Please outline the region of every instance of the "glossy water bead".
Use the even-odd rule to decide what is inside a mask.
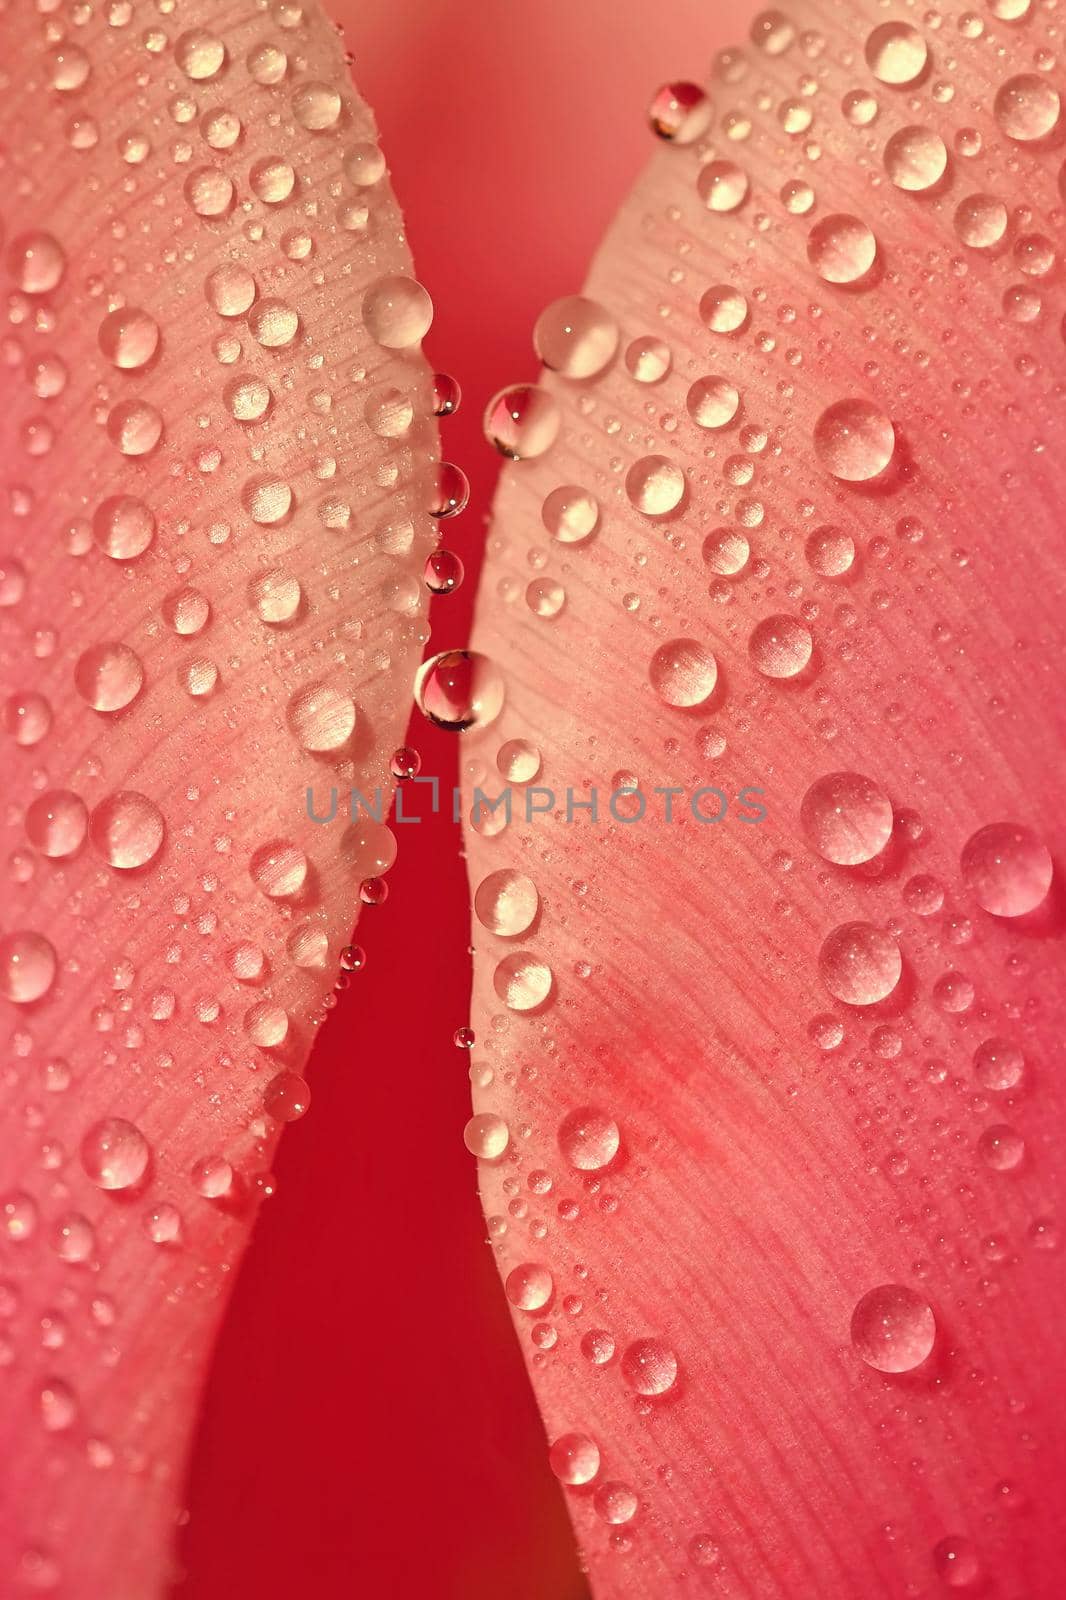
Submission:
[[[600,303],[584,296],[566,296],[550,304],[538,318],[533,331],[533,342],[536,353],[545,366],[571,379],[588,379],[601,373],[614,357],[619,341],[619,330],[616,321]]]
[[[933,1348],[936,1336],[936,1321],[931,1307],[921,1296],[907,1286],[892,1283],[881,1285],[867,1292],[857,1303],[852,1315],[850,1329],[852,1345],[862,1360],[878,1371],[895,1374],[911,1371],[927,1359]]]
[[[502,708],[504,697],[504,680],[496,665],[486,656],[478,652],[454,650],[442,652],[428,659],[418,670],[415,681],[415,701],[423,715],[437,726],[456,731],[491,724]]]

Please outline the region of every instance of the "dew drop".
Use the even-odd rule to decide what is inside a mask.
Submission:
[[[738,209],[747,197],[749,190],[749,180],[743,170],[734,163],[726,160],[714,160],[701,167],[697,180],[697,190],[707,209],[719,213],[730,213]]]
[[[948,1588],[962,1589],[970,1587],[978,1582],[982,1575],[981,1564],[974,1546],[968,1539],[958,1536],[951,1536],[938,1541],[933,1550],[933,1566],[940,1581]]]
[[[657,90],[648,109],[648,120],[653,131],[662,139],[682,146],[694,143],[710,128],[714,108],[709,98],[699,86],[690,82],[679,81],[664,85]]]
[[[109,864],[121,870],[132,870],[147,865],[158,853],[164,840],[165,824],[159,808],[143,794],[133,791],[119,791],[105,798],[90,814],[89,834],[92,845]]]
[[[217,219],[228,212],[234,201],[234,186],[229,176],[219,167],[203,166],[191,172],[186,179],[183,188],[186,201],[194,214],[208,220]]]
[[[4,704],[4,725],[7,732],[18,746],[31,747],[41,742],[47,736],[52,724],[52,712],[50,704],[42,695],[32,691],[13,693]]]
[[[150,1153],[148,1144],[140,1130],[132,1122],[112,1116],[95,1123],[86,1133],[79,1148],[82,1167],[92,1182],[104,1190],[122,1190],[137,1184],[147,1169]]]
[[[893,814],[890,800],[873,781],[856,772],[829,773],[811,784],[803,798],[800,813],[801,825],[809,844],[825,859],[839,865],[851,866],[870,861],[884,849],[892,833]]]
[[[252,165],[249,174],[249,184],[256,197],[266,205],[281,205],[291,197],[296,181],[296,175],[292,166],[280,156],[273,155],[261,158]]]
[[[490,401],[485,411],[483,427],[486,439],[503,455],[515,461],[535,458],[544,454],[556,440],[560,425],[560,413],[555,400],[546,391],[531,385],[514,385],[499,391]]]
[[[182,34],[174,45],[175,60],[185,76],[194,81],[206,81],[216,76],[221,70],[225,62],[225,49],[221,40],[205,30],[195,29]]]
[[[596,376],[606,368],[615,355],[619,340],[618,324],[599,302],[579,295],[565,297],[553,302],[538,317],[533,334],[534,351],[545,366],[571,379],[586,379]]]
[[[877,476],[886,469],[893,457],[896,440],[894,427],[889,418],[868,400],[848,398],[835,402],[823,411],[815,424],[814,437],[815,450],[821,463],[832,476],[845,482],[865,482]]]
[[[261,347],[271,349],[284,348],[292,343],[299,329],[299,315],[290,305],[278,299],[266,299],[256,303],[249,312],[248,325],[256,341]]]
[[[464,1129],[463,1139],[467,1149],[478,1159],[497,1160],[506,1150],[510,1141],[509,1127],[502,1117],[490,1113],[484,1113],[471,1116]]]
[[[764,676],[776,679],[791,678],[803,671],[810,661],[813,651],[813,640],[809,629],[796,618],[784,613],[763,619],[756,625],[749,637],[748,646],[749,656],[754,667]]]
[[[568,1433],[559,1437],[550,1445],[549,1462],[552,1472],[559,1481],[568,1485],[583,1485],[592,1481],[597,1475],[600,1465],[600,1451],[593,1439],[578,1433]]]
[[[340,118],[342,107],[341,95],[330,85],[319,81],[308,81],[299,85],[292,95],[291,104],[294,119],[305,130],[315,132],[324,131],[334,126]]]
[[[53,859],[67,858],[74,855],[80,848],[86,836],[88,815],[85,804],[77,794],[68,790],[51,790],[35,798],[27,809],[25,820],[26,834],[31,844],[42,854]]]
[[[902,974],[902,959],[896,939],[887,931],[861,920],[839,925],[824,941],[819,956],[819,973],[827,991],[837,999],[849,1005],[862,1006],[878,1003],[893,992]]]
[[[820,219],[811,229],[807,241],[808,261],[824,281],[836,284],[853,284],[865,276],[873,266],[877,255],[877,241],[871,229],[858,218],[845,214],[832,214]]]
[[[699,302],[699,315],[706,326],[713,332],[725,335],[731,335],[741,330],[747,321],[749,312],[748,301],[739,290],[729,285],[716,285],[705,291]]]
[[[52,987],[57,969],[56,953],[50,941],[43,935],[31,930],[17,930],[0,938],[0,993],[15,1004],[31,1004],[43,998]]]
[[[149,454],[157,447],[163,432],[163,418],[157,409],[146,401],[136,399],[118,403],[112,407],[107,418],[106,430],[110,440],[122,454],[128,457],[138,457]]]
[[[418,708],[429,721],[454,732],[488,725],[499,715],[504,699],[504,680],[498,668],[487,656],[477,652],[454,650],[440,653],[424,662],[416,674],[414,696]]]
[[[350,738],[356,725],[356,709],[349,696],[327,684],[315,684],[303,688],[290,700],[287,713],[288,726],[302,749],[314,753],[338,751]]]
[[[542,1309],[552,1297],[554,1286],[552,1275],[545,1266],[535,1263],[523,1263],[512,1269],[505,1280],[505,1292],[510,1303],[520,1310],[535,1311]]]
[[[570,1166],[582,1171],[597,1171],[607,1166],[616,1157],[620,1144],[620,1131],[617,1123],[607,1112],[597,1107],[585,1106],[568,1113],[559,1126],[557,1137],[561,1153]]]
[[[853,539],[841,529],[833,526],[826,526],[816,530],[808,537],[805,547],[806,561],[813,571],[822,577],[838,577],[849,571],[854,561],[855,547]]]
[[[702,559],[712,571],[721,576],[734,576],[743,570],[751,556],[749,540],[739,529],[724,528],[711,531],[706,537],[702,547]]]
[[[259,847],[252,855],[249,862],[250,875],[261,892],[269,898],[277,899],[290,898],[300,893],[307,879],[309,864],[305,854],[288,841],[274,840]]]
[[[672,361],[671,351],[663,341],[649,336],[640,336],[627,346],[624,359],[627,371],[637,382],[652,384],[660,382],[670,370]]]
[[[391,349],[406,349],[417,345],[429,330],[433,315],[432,301],[423,286],[409,277],[397,275],[380,278],[367,290],[362,303],[363,320],[370,336],[381,346]]]
[[[310,1103],[310,1090],[304,1079],[292,1072],[283,1072],[276,1075],[267,1086],[263,1096],[263,1108],[266,1114],[277,1122],[289,1123],[299,1120],[307,1113]]]
[[[11,243],[8,253],[8,265],[18,288],[30,295],[45,294],[59,286],[66,269],[66,258],[61,246],[53,236],[45,232],[29,232],[16,237]]]
[[[228,1195],[233,1184],[234,1175],[232,1167],[221,1155],[209,1155],[196,1162],[191,1170],[190,1177],[193,1186],[197,1193],[207,1199],[218,1199]]]
[[[1010,78],[1002,84],[995,97],[993,109],[997,124],[1008,137],[1017,142],[1031,142],[1047,138],[1055,129],[1060,117],[1061,101],[1059,93],[1047,79],[1034,74],[1022,74]]]
[[[1023,916],[1036,909],[1047,896],[1053,878],[1053,864],[1047,848],[1030,829],[1013,823],[1003,822],[986,825],[973,834],[961,853],[960,866],[963,882],[984,910],[994,915],[1009,918]]]
[[[593,1499],[594,1508],[601,1519],[611,1525],[619,1525],[629,1522],[636,1514],[639,1507],[639,1498],[627,1483],[612,1481],[603,1484],[596,1492]]]
[[[1024,1075],[1025,1063],[1022,1051],[1008,1040],[995,1037],[986,1040],[977,1046],[973,1058],[974,1071],[977,1082],[984,1089],[996,1092],[1005,1092],[1018,1087]]]
[[[153,541],[156,530],[155,518],[149,507],[141,500],[128,496],[117,496],[103,500],[93,515],[93,535],[96,546],[113,559],[123,561],[134,560],[145,552]]]
[[[936,1325],[932,1308],[917,1293],[904,1285],[886,1284],[872,1289],[858,1301],[851,1319],[851,1341],[856,1352],[867,1365],[885,1373],[910,1372],[926,1360],[933,1348],[936,1335]]]
[[[103,320],[98,331],[98,340],[101,351],[114,366],[126,370],[134,370],[144,367],[154,356],[158,347],[160,334],[158,323],[149,313],[134,307],[125,307],[112,312]]]
[[[676,463],[661,455],[651,455],[639,459],[630,466],[626,476],[625,485],[628,498],[633,507],[645,516],[667,516],[682,503],[686,486],[684,473]]]
[[[475,913],[481,925],[500,937],[514,937],[525,933],[535,921],[539,907],[539,896],[535,883],[527,876],[509,868],[490,873],[479,885],[474,896]]]
[[[182,1217],[176,1207],[168,1203],[163,1203],[148,1209],[143,1219],[143,1225],[146,1236],[152,1243],[162,1246],[180,1243],[182,1231]]]
[[[1013,1128],[1004,1123],[987,1128],[978,1139],[978,1151],[985,1164],[994,1171],[1003,1172],[1014,1170],[1021,1164],[1025,1154],[1025,1142],[1021,1135]]]
[[[964,198],[956,207],[953,220],[955,230],[960,242],[973,249],[989,249],[999,244],[1006,234],[1008,223],[1008,211],[1002,201],[990,194],[977,193]]]
[[[700,705],[710,697],[717,683],[717,662],[712,652],[694,639],[676,639],[665,643],[654,653],[649,666],[649,679],[655,692],[666,705],[685,708]]]
[[[496,967],[493,978],[495,993],[509,1009],[521,1012],[532,1011],[545,1004],[553,991],[554,980],[551,968],[537,956],[527,951],[520,951],[503,959]]]
[[[252,607],[263,622],[273,625],[285,625],[298,615],[302,600],[302,591],[298,580],[291,574],[277,567],[256,575],[249,587],[249,596]]]
[[[734,385],[722,377],[710,375],[700,378],[689,388],[686,403],[690,417],[698,426],[708,429],[718,429],[728,426],[736,416],[740,403],[740,394]]]
[[[218,315],[227,318],[241,317],[249,311],[255,300],[257,291],[256,281],[250,271],[236,263],[228,262],[213,270],[205,279],[204,290],[206,301]]]
[[[544,500],[541,513],[543,524],[552,537],[564,544],[578,543],[591,536],[599,528],[600,508],[594,496],[580,486],[563,485],[551,491]]]
[[[437,372],[433,376],[433,394],[432,407],[434,415],[441,417],[448,417],[454,415],[460,407],[462,391],[457,380],[449,374]]]
[[[439,520],[446,520],[458,515],[464,510],[469,500],[470,490],[469,482],[462,470],[451,462],[440,462],[437,467],[428,507],[429,514]]]
[[[933,129],[924,126],[912,125],[899,130],[887,141],[884,152],[885,170],[894,185],[904,191],[919,193],[929,190],[939,182],[947,168],[947,151],[943,141]]]
[[[542,764],[541,754],[538,748],[529,741],[517,739],[505,742],[499,749],[496,760],[497,768],[503,777],[512,783],[527,784],[533,781],[540,773]]]
[[[628,1346],[621,1357],[621,1371],[626,1383],[638,1393],[649,1396],[665,1393],[674,1386],[678,1373],[678,1364],[676,1356],[672,1349],[658,1339],[642,1339]]]
[[[885,85],[902,86],[916,82],[926,68],[928,57],[928,49],[924,38],[915,28],[901,21],[885,23],[875,28],[867,37],[864,51],[866,60],[874,77]]]
[[[129,706],[140,692],[144,682],[144,670],[140,659],[132,649],[118,642],[107,642],[90,648],[79,657],[74,667],[74,682],[78,693],[89,706],[102,713],[113,713]]]

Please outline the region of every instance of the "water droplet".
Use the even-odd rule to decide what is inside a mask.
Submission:
[[[698,641],[691,639],[676,639],[663,644],[654,654],[649,665],[649,680],[658,697],[667,705],[686,708],[702,704],[713,693],[717,680],[717,664],[713,653]]]
[[[1002,1124],[985,1129],[978,1141],[978,1151],[985,1164],[995,1171],[1004,1172],[1013,1170],[1019,1166],[1025,1156],[1025,1140],[1016,1130],[1008,1125]]]
[[[104,799],[93,811],[90,818],[89,833],[92,845],[109,864],[121,870],[132,870],[144,866],[159,853],[165,833],[165,824],[159,808],[144,795],[134,791],[119,791]]]
[[[534,1010],[545,1004],[552,992],[554,984],[551,968],[532,952],[522,951],[504,958],[496,967],[493,981],[496,994],[509,1009],[522,1012]]]
[[[534,327],[533,342],[535,352],[545,366],[571,379],[586,379],[596,376],[606,368],[615,355],[619,340],[618,324],[600,303],[579,295],[557,299],[541,313]]]
[[[895,430],[889,418],[868,400],[848,398],[835,402],[822,412],[815,425],[814,436],[815,449],[821,463],[832,476],[845,482],[865,482],[877,476],[886,469],[893,457],[896,441]]]
[[[549,1462],[552,1471],[558,1480],[569,1485],[582,1485],[590,1482],[596,1477],[600,1466],[600,1451],[595,1442],[584,1434],[568,1433],[557,1438],[550,1447]]]
[[[37,1204],[30,1195],[20,1190],[6,1194],[0,1200],[0,1218],[5,1236],[13,1243],[22,1243],[32,1237],[36,1230],[39,1214]]]
[[[800,819],[807,841],[823,858],[839,865],[853,866],[870,861],[884,849],[892,833],[893,814],[890,800],[873,781],[855,772],[833,772],[818,779],[808,789],[801,804]]]
[[[585,489],[572,485],[563,485],[551,491],[542,504],[542,520],[546,529],[559,542],[568,544],[580,542],[593,534],[599,525],[600,509],[596,499]]]
[[[83,1215],[72,1213],[63,1217],[56,1223],[53,1235],[53,1246],[60,1259],[73,1263],[79,1263],[89,1259],[95,1247],[95,1234],[92,1226]]]
[[[428,509],[430,515],[439,520],[449,519],[460,514],[465,508],[469,500],[470,486],[465,474],[458,466],[449,462],[440,462],[437,467]]]
[[[85,840],[88,815],[85,804],[77,794],[68,790],[50,790],[34,799],[26,811],[25,828],[30,843],[45,856],[55,859],[67,858],[75,854]]]
[[[397,275],[381,278],[368,289],[363,299],[362,314],[368,333],[381,346],[391,349],[406,349],[417,345],[429,330],[433,315],[432,301],[423,286],[411,278]]]
[[[45,1381],[39,1392],[40,1415],[43,1427],[49,1432],[62,1432],[73,1426],[78,1417],[78,1406],[76,1397],[70,1386],[61,1380],[53,1378]]]
[[[595,1493],[593,1500],[595,1511],[605,1522],[614,1526],[629,1522],[636,1514],[639,1508],[639,1498],[629,1485],[618,1481],[612,1481],[603,1484]]]
[[[740,393],[734,385],[722,377],[710,375],[700,378],[689,388],[686,403],[689,414],[695,423],[702,428],[715,429],[726,427],[736,416],[740,403]]]
[[[356,722],[356,709],[349,696],[327,684],[315,684],[303,688],[289,701],[287,719],[290,730],[303,749],[315,753],[331,752],[339,749],[351,738]]]
[[[214,1199],[222,1198],[229,1193],[233,1184],[234,1174],[231,1164],[220,1155],[209,1155],[196,1162],[191,1171],[190,1176],[193,1187],[203,1198]]]
[[[249,597],[254,610],[263,622],[273,625],[283,625],[293,620],[299,611],[302,600],[301,586],[295,577],[281,569],[274,568],[259,574],[252,580],[249,589]]]
[[[927,191],[938,183],[947,169],[947,151],[943,141],[932,128],[912,125],[898,131],[887,141],[884,152],[885,169],[893,184],[904,191],[917,193]]]
[[[501,454],[516,461],[536,458],[544,454],[554,442],[558,434],[561,420],[557,403],[546,391],[530,385],[515,385],[499,391],[490,401],[485,411],[483,427],[486,438]]]
[[[300,1119],[308,1112],[310,1101],[310,1090],[304,1079],[292,1072],[283,1072],[276,1075],[267,1086],[263,1096],[263,1108],[266,1114],[277,1122],[289,1123]]]
[[[464,1128],[464,1143],[471,1154],[480,1159],[495,1160],[505,1152],[510,1141],[509,1127],[502,1117],[489,1113],[482,1113],[471,1117]]]
[[[414,693],[416,704],[424,716],[438,726],[454,731],[462,731],[471,727],[488,725],[499,715],[504,699],[504,680],[496,665],[486,656],[477,652],[452,650],[441,653],[423,662],[416,675]]]
[[[683,146],[696,142],[709,129],[713,115],[713,105],[702,89],[694,83],[680,81],[664,85],[655,93],[648,110],[649,124],[660,138]]]
[[[1047,848],[1030,829],[1012,823],[1002,822],[987,825],[972,835],[962,851],[960,865],[963,882],[985,911],[1001,917],[1023,916],[1036,909],[1047,896],[1053,878],[1053,864]]]
[[[989,1038],[976,1047],[973,1058],[975,1077],[982,1088],[997,1092],[1008,1091],[1017,1087],[1022,1081],[1025,1067],[1024,1057],[1020,1049],[1008,1040],[1000,1038]]]
[[[106,430],[109,439],[124,456],[137,457],[149,454],[157,447],[163,432],[163,418],[156,408],[143,400],[136,399],[119,403],[112,407],[107,418]]]
[[[41,934],[30,930],[23,930],[10,933],[0,938],[0,992],[9,1000],[18,1004],[28,1004],[40,1000],[50,991],[55,978],[57,967],[56,953],[50,941]]]
[[[865,1006],[884,1000],[895,988],[902,974],[902,959],[896,939],[887,931],[865,922],[855,921],[838,926],[824,941],[819,956],[819,972],[827,991],[837,999],[850,1005]]]
[[[249,862],[250,875],[261,892],[269,898],[290,898],[298,894],[304,886],[309,868],[307,857],[294,845],[287,841],[273,840],[259,847],[252,855]]]
[[[294,91],[291,100],[292,112],[295,120],[304,130],[316,132],[331,128],[339,119],[342,108],[341,96],[331,85],[317,81],[308,81],[300,84]]]
[[[583,1171],[597,1171],[607,1166],[616,1157],[620,1144],[620,1131],[617,1123],[607,1112],[597,1107],[585,1106],[568,1113],[560,1124],[557,1137],[561,1153],[570,1166]]]
[[[525,784],[532,782],[540,773],[542,762],[541,753],[536,746],[526,740],[511,740],[504,743],[498,751],[496,761],[497,767],[502,776],[512,783]]]
[[[665,1393],[673,1387],[677,1379],[678,1365],[676,1356],[672,1349],[658,1339],[642,1339],[628,1346],[621,1359],[622,1376],[632,1389],[641,1394],[650,1396]]]
[[[697,190],[707,209],[719,213],[730,213],[738,209],[747,197],[749,190],[749,180],[743,170],[734,163],[726,160],[714,160],[701,167],[697,179]]]
[[[981,1565],[975,1548],[968,1539],[958,1536],[951,1536],[938,1541],[933,1550],[933,1565],[938,1577],[946,1587],[958,1589],[970,1587],[982,1577]]]
[[[539,907],[539,894],[533,880],[509,867],[490,874],[478,885],[474,899],[475,914],[483,926],[500,937],[514,937],[525,933],[535,921]]]
[[[936,1336],[936,1324],[932,1308],[914,1290],[900,1284],[885,1284],[871,1290],[860,1299],[853,1312],[850,1329],[852,1343],[856,1352],[867,1365],[886,1373],[910,1372],[926,1360],[933,1348]]]
[[[143,1224],[145,1234],[152,1243],[162,1246],[180,1243],[182,1231],[182,1217],[176,1207],[168,1203],[162,1203],[149,1209],[144,1215]]]
[[[158,347],[160,334],[158,323],[149,313],[134,307],[125,307],[112,312],[103,320],[98,331],[98,340],[101,351],[112,364],[124,370],[135,370],[144,367],[154,356]]]
[[[662,455],[651,455],[639,459],[630,466],[625,482],[627,496],[635,509],[648,516],[666,516],[675,510],[684,498],[686,485],[684,473],[677,464]]]
[[[672,360],[670,348],[661,340],[646,335],[632,341],[627,347],[624,360],[627,370],[636,381],[648,384],[659,383],[670,371]]]
[[[702,548],[702,558],[709,568],[720,576],[733,576],[742,571],[750,557],[750,543],[742,532],[733,528],[715,529],[705,537]]]
[[[48,293],[60,284],[66,269],[66,258],[61,246],[51,234],[36,231],[22,234],[13,240],[8,250],[8,265],[18,288],[31,295]]]
[[[877,241],[871,229],[861,219],[845,214],[832,214],[820,219],[811,229],[807,241],[808,261],[824,281],[837,284],[853,284],[866,275],[874,265],[877,253]]]
[[[210,220],[220,217],[229,211],[234,199],[234,185],[226,172],[219,167],[203,166],[190,173],[184,183],[183,190],[187,203],[195,215]]]
[[[813,571],[822,577],[838,577],[850,570],[855,556],[855,545],[853,539],[841,529],[833,526],[826,526],[816,530],[808,537],[805,547],[806,560]]]
[[[177,40],[174,47],[175,60],[185,76],[195,81],[206,81],[216,76],[221,71],[227,56],[222,41],[202,28],[183,33]]]
[[[722,1555],[721,1548],[710,1535],[701,1534],[693,1537],[688,1544],[688,1552],[689,1558],[695,1566],[707,1568],[717,1566],[721,1563]]]
[[[233,318],[245,315],[254,303],[257,291],[256,281],[247,269],[235,262],[227,262],[212,271],[205,280],[204,291],[207,302],[218,315],[227,318]]]
[[[796,618],[784,613],[763,619],[755,627],[749,637],[748,650],[753,666],[764,676],[778,679],[791,678],[803,671],[810,661],[813,651],[813,640],[809,629]]]
[[[153,513],[143,501],[129,496],[117,496],[103,500],[93,515],[93,535],[96,546],[113,559],[125,561],[136,559],[148,549],[155,537],[156,523]]]
[[[89,1179],[99,1187],[109,1191],[126,1189],[138,1183],[147,1169],[150,1155],[149,1146],[140,1130],[132,1123],[122,1118],[112,1117],[97,1122],[85,1134],[80,1149],[81,1164]]]
[[[463,562],[457,554],[444,548],[439,548],[428,556],[423,569],[423,580],[432,593],[439,595],[448,595],[453,593],[461,586],[465,573]]]
[[[552,1297],[554,1286],[552,1275],[545,1266],[535,1263],[523,1263],[512,1269],[505,1280],[505,1292],[511,1304],[524,1311],[536,1311],[542,1309]]]
[[[978,193],[964,198],[956,208],[953,220],[956,233],[962,244],[975,249],[987,249],[999,244],[1006,234],[1008,223],[1008,211],[1002,201],[990,194]]]
[[[102,713],[113,713],[130,705],[140,692],[144,682],[144,669],[139,657],[126,645],[116,642],[108,642],[90,648],[79,657],[74,667],[74,681],[77,691],[89,706]]]
[[[49,702],[40,694],[31,691],[17,693],[9,697],[4,705],[4,725],[7,732],[20,747],[31,747],[44,739],[52,726],[52,711]]]
[[[257,302],[248,313],[248,325],[257,343],[265,349],[284,348],[293,342],[299,329],[299,315],[291,306],[281,300],[272,298]]]
[[[280,156],[273,155],[259,158],[249,170],[249,184],[255,196],[265,204],[272,205],[282,204],[291,197],[296,183],[296,175],[292,166]]]
[[[885,85],[901,86],[915,83],[925,70],[928,58],[928,49],[924,38],[916,29],[901,21],[891,21],[878,26],[868,35],[865,45],[865,58],[874,77]]]
[[[715,285],[704,292],[699,303],[699,314],[703,322],[712,332],[728,335],[741,331],[747,321],[749,312],[748,301],[739,290],[729,285]]]
[[[1058,91],[1046,78],[1033,74],[1022,74],[1010,78],[1002,84],[995,97],[993,110],[997,124],[1008,137],[1017,142],[1030,142],[1047,138],[1055,130],[1061,112],[1061,99]]]

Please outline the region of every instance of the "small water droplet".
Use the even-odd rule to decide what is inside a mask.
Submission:
[[[289,702],[287,713],[288,726],[302,749],[316,754],[337,751],[350,739],[356,724],[356,708],[348,695],[327,684],[315,684],[302,688]]]
[[[960,1536],[950,1536],[938,1541],[933,1550],[933,1565],[938,1577],[946,1587],[957,1589],[967,1588],[978,1582],[982,1575],[981,1564],[974,1546],[968,1539]]]
[[[622,1355],[621,1370],[625,1381],[638,1393],[649,1396],[665,1393],[674,1386],[678,1373],[678,1364],[675,1352],[659,1339],[642,1339],[628,1346]]]
[[[509,1127],[502,1117],[489,1113],[483,1113],[470,1117],[464,1129],[464,1143],[471,1154],[480,1159],[495,1160],[505,1153],[510,1141]]]
[[[873,267],[877,254],[877,240],[868,225],[856,217],[845,214],[832,214],[822,218],[812,227],[807,240],[808,261],[824,281],[836,284],[854,284],[864,277]]]
[[[738,209],[747,197],[750,187],[748,177],[741,168],[731,161],[719,159],[710,162],[701,167],[697,179],[697,190],[707,209],[717,213],[730,213]]]
[[[685,495],[686,483],[683,471],[676,463],[662,455],[650,455],[635,461],[627,472],[625,483],[628,499],[635,509],[647,516],[667,516],[680,505]]]

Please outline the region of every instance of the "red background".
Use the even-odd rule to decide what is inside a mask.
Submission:
[[[446,815],[398,830],[401,847],[386,906],[366,912],[358,935],[370,958],[322,1033],[312,1064],[313,1111],[282,1142],[276,1199],[265,1207],[235,1292],[214,1364],[193,1459],[183,1549],[185,1600],[341,1595],[369,1585],[380,1594],[454,1600],[575,1600],[586,1593],[561,1496],[547,1468],[544,1438],[483,1230],[472,1163],[460,1140],[469,1105],[465,1055],[452,1045],[452,1031],[466,1020],[469,983],[468,900],[458,830]],[[498,461],[480,435],[483,405],[500,385],[536,375],[528,334],[543,304],[580,287],[590,255],[650,146],[643,108],[660,81],[705,75],[713,50],[729,41],[703,1],[483,0],[400,6],[390,0],[335,0],[360,88],[374,106],[421,277],[438,308],[426,353],[464,387],[461,414],[443,424],[443,451],[470,475],[471,506],[446,534],[468,566],[465,590],[434,605],[434,649],[464,642]],[[410,737],[448,796],[457,773],[458,742],[418,721]]]

